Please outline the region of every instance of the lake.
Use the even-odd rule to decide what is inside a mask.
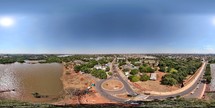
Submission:
[[[16,63],[12,64],[7,64],[5,65],[1,64],[0,67],[0,91],[9,90],[15,89],[15,91],[7,92],[0,93],[0,98],[5,99],[3,98],[12,99],[17,99],[22,101],[35,102],[47,102],[52,101],[60,96],[63,92],[63,86],[61,81],[60,78],[62,74],[63,70],[63,65],[61,64],[56,63],[46,64],[25,64]],[[48,95],[48,97],[46,98],[35,98],[32,94],[32,93],[37,92],[42,95]]]

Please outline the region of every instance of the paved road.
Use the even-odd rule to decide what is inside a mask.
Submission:
[[[159,95],[157,96],[150,96],[146,99],[164,99],[170,97],[174,97],[179,96],[177,95],[183,96],[187,94],[189,94],[193,91],[196,90],[196,93],[193,94],[194,98],[196,96],[198,96],[202,94],[200,93],[203,89],[203,83],[201,83],[201,81],[203,77],[204,73],[204,69],[203,69],[200,74],[200,75],[197,79],[197,80],[191,87],[184,91],[176,94],[160,96]],[[126,99],[118,98],[114,96],[113,96],[106,91],[102,89],[101,85],[104,81],[109,80],[112,78],[108,78],[110,79],[102,80],[96,83],[96,88],[100,94],[109,99],[112,101],[120,102],[124,102],[128,101]],[[117,69],[116,65],[113,65],[113,71],[114,73],[112,77],[117,77],[124,85],[124,87],[129,94],[134,95],[136,94],[132,89],[126,80],[123,79],[122,76],[120,76],[117,70]],[[199,86],[199,88],[197,91],[196,87]],[[206,66],[205,64],[203,68],[207,67]],[[191,95],[190,97],[192,97]]]
[[[201,73],[196,82],[188,89],[182,92],[175,94],[171,95],[159,96],[150,96],[146,99],[164,99],[170,97],[174,97],[179,96],[177,95],[183,96],[187,94],[189,94],[194,90],[195,90],[197,86],[201,81],[203,77],[205,70],[204,72],[204,68],[201,72]],[[198,87],[201,88],[197,91],[199,92],[195,92],[197,93],[193,95],[197,95],[195,96],[199,95],[197,96],[202,95],[200,94],[202,93],[198,94],[200,91],[199,90],[203,90],[202,87],[203,87],[201,82],[201,86]],[[203,68],[207,67],[206,66],[205,64]]]
[[[118,98],[114,96],[113,96],[106,91],[102,89],[101,84],[105,81],[110,79],[109,77],[109,79],[98,81],[100,82],[97,82],[95,86],[98,92],[103,96],[112,101],[119,102],[123,102],[128,101],[126,99]]]
[[[127,81],[122,78],[122,75],[121,77],[117,70],[117,66],[115,65],[113,65],[113,71],[115,75],[114,76],[119,78],[119,79],[124,85],[124,87],[129,94],[132,95],[136,95],[136,94],[132,89]]]
[[[113,78],[114,77],[118,78],[124,85],[124,89],[131,95],[136,95],[136,94],[132,89],[128,83],[128,82],[123,79],[119,74],[117,70],[117,66],[113,64],[115,63],[113,61],[112,65],[112,69],[113,73],[112,77],[109,78],[105,80],[102,80],[96,83],[96,88],[99,93],[103,96],[107,98],[112,101],[121,102],[125,102],[128,100],[126,99],[118,98],[114,96],[110,92],[106,91],[101,87],[102,83]]]
[[[198,82],[200,83],[196,86],[199,86],[192,91],[193,93],[192,95],[191,93],[186,95],[185,98],[199,98],[202,93],[203,92],[205,83],[204,83],[200,81]]]

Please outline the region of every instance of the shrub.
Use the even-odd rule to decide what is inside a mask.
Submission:
[[[141,81],[146,81],[150,79],[150,78],[147,74],[143,74],[140,78]]]
[[[134,70],[131,70],[130,74],[132,75],[136,75],[138,72],[138,70],[136,69],[132,69]]]
[[[130,75],[129,80],[132,82],[136,82],[140,80],[140,77],[135,75],[131,76]]]

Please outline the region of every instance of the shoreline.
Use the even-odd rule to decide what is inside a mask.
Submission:
[[[114,102],[113,102],[100,95],[97,91],[95,87],[90,87],[92,88],[88,90],[88,93],[82,94],[86,89],[94,83],[99,79],[97,79],[89,74],[85,74],[77,73],[73,70],[73,64],[68,65],[67,64],[68,68],[66,68],[66,63],[62,62],[63,68],[63,72],[61,77],[60,78],[61,82],[62,80],[64,94],[57,101],[52,103],[52,104],[57,105],[69,105],[86,104],[94,104],[111,103],[116,103]]]

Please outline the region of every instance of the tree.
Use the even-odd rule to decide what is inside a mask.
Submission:
[[[79,72],[81,70],[81,66],[80,65],[76,65],[75,67],[74,65],[74,70],[75,72]]]
[[[152,72],[154,72],[154,68],[153,70],[152,68],[148,66],[147,68],[146,66],[146,72],[154,73]]]
[[[134,70],[131,70],[130,74],[132,75],[136,75],[138,72],[138,70],[136,69],[132,69]]]
[[[140,72],[146,72],[146,67],[144,66],[140,66],[139,69]]]
[[[83,65],[80,69],[80,71],[87,73],[90,73],[90,68],[88,68],[88,67],[84,65],[84,67]]]
[[[135,75],[133,75],[129,77],[129,79],[131,82],[135,82],[139,81],[140,77]]]
[[[92,75],[98,78],[102,79],[106,79],[107,77],[107,75],[105,71],[103,70],[98,69],[97,71],[97,69],[93,69],[91,72]]]
[[[167,74],[163,76],[161,82],[161,84],[168,85],[172,86],[177,84],[177,80],[173,78],[170,74]]]
[[[107,67],[106,70],[107,72],[110,71],[110,67]]]
[[[140,78],[141,81],[146,81],[150,79],[150,78],[147,74],[143,74]]]
[[[163,66],[161,66],[159,70],[159,71],[164,72],[166,72],[166,68]]]

